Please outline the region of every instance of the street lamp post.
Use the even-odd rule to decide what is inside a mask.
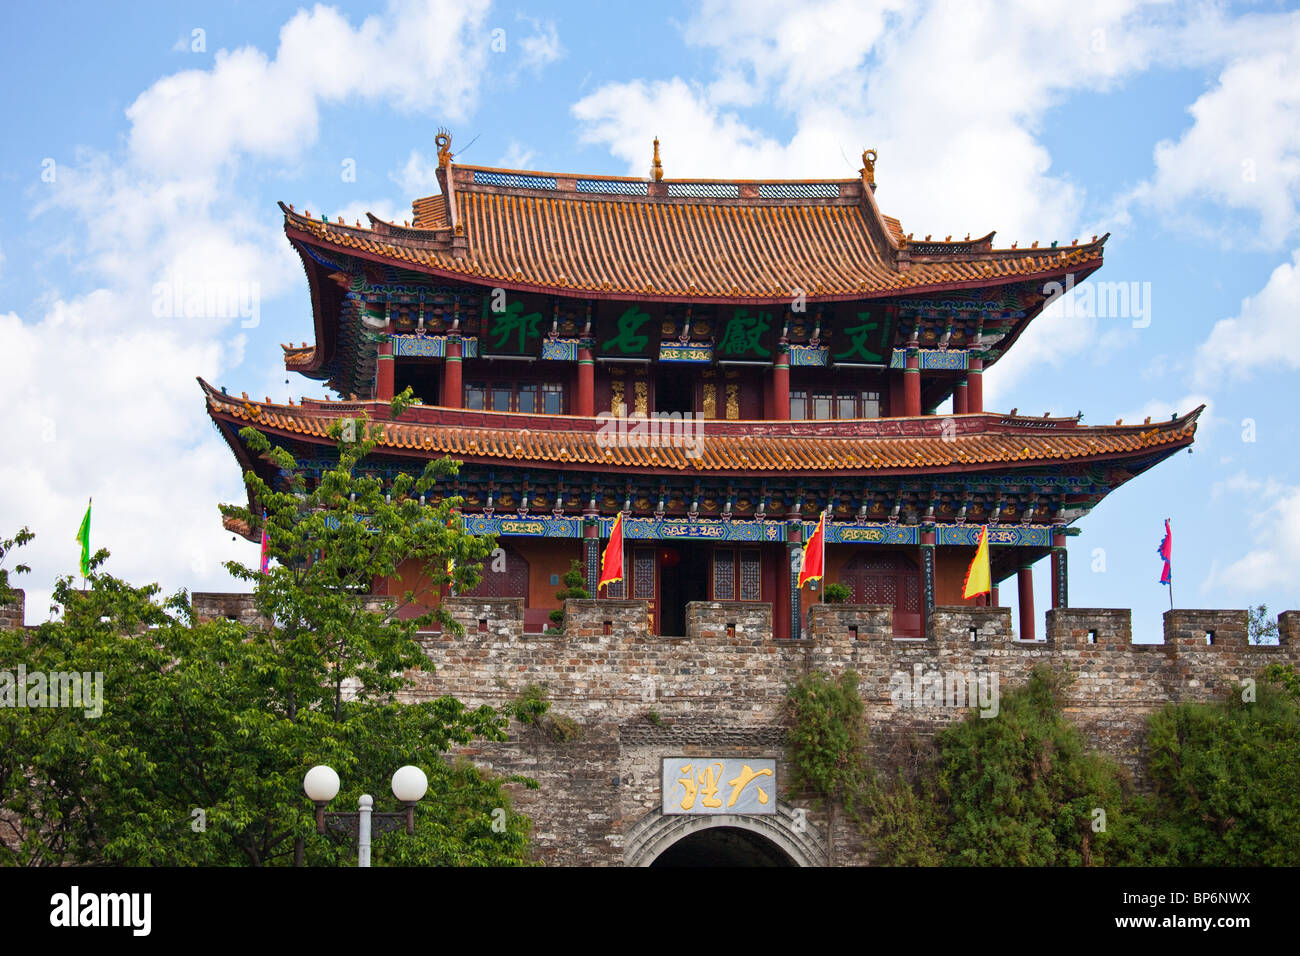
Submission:
[[[417,767],[408,765],[400,768],[393,774],[391,785],[393,794],[405,808],[399,812],[373,812],[373,797],[368,794],[360,795],[358,812],[327,812],[325,808],[340,790],[340,782],[337,773],[327,765],[318,765],[309,770],[304,779],[304,791],[315,806],[318,833],[334,832],[347,834],[356,839],[358,848],[358,867],[369,867],[372,830],[379,834],[404,828],[408,834],[414,835],[414,809],[416,804],[427,792],[428,783],[426,775]]]

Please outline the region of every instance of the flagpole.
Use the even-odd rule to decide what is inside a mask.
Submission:
[[[83,563],[82,568],[83,587],[82,590],[84,594],[87,589],[85,567]],[[87,514],[90,514],[93,504],[93,496],[88,496],[88,507]],[[87,528],[86,541],[83,545],[83,550],[88,550],[89,532],[89,528]]]
[[[1170,604],[1170,610],[1174,609],[1173,589],[1172,580],[1172,576],[1171,555],[1170,558],[1169,590]],[[1170,528],[1170,535],[1171,533],[1171,519],[1167,519],[1167,524]]]
[[[821,565],[822,571],[820,594],[820,603],[824,604],[826,600],[826,587],[827,583],[826,568],[826,518],[829,512],[829,508],[823,512],[821,521],[822,529],[821,545],[822,559]]]

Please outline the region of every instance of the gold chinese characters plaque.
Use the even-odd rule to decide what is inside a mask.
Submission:
[[[776,810],[776,761],[770,758],[726,758],[665,757],[662,766],[663,814],[774,814]]]

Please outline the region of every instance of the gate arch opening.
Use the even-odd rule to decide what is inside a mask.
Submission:
[[[665,814],[659,809],[648,812],[629,829],[624,847],[624,863],[630,866],[652,866],[665,857],[660,866],[724,866],[731,865],[826,866],[828,857],[826,840],[807,818],[807,813],[778,801],[776,813],[761,815],[724,814],[711,815]],[[722,856],[730,857],[734,862],[721,861]]]
[[[648,865],[652,867],[792,867],[797,865],[782,849],[769,839],[754,832],[732,827],[716,826],[691,833],[671,845]]]

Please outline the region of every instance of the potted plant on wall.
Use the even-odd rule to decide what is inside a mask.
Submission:
[[[846,603],[849,599],[851,595],[850,589],[846,585],[838,583],[830,583],[825,585],[824,594],[824,599],[826,603]]]
[[[570,568],[563,576],[564,587],[556,592],[556,596],[561,602],[561,606],[553,610],[548,615],[553,624],[548,627],[546,633],[555,635],[562,634],[564,615],[563,602],[569,598],[585,599],[591,596],[584,586],[585,578],[580,560],[574,559],[571,563]]]

